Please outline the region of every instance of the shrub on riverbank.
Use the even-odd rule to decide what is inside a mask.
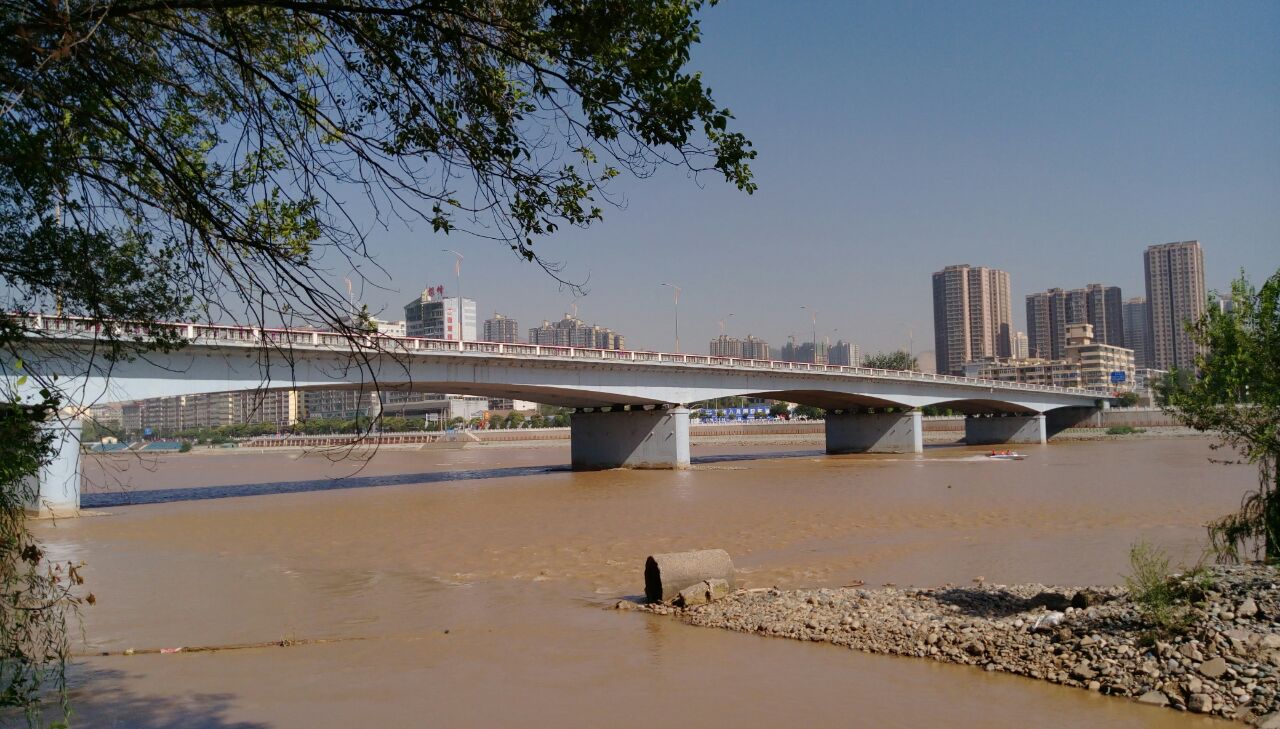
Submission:
[[[1148,642],[1153,643],[1155,639],[1184,634],[1191,625],[1193,604],[1202,601],[1213,585],[1207,570],[1199,566],[1181,575],[1173,575],[1169,570],[1170,559],[1164,551],[1145,542],[1139,542],[1130,548],[1131,574],[1124,579],[1130,598],[1142,619],[1150,625],[1153,631]]]

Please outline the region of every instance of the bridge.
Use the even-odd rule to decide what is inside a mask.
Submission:
[[[19,355],[85,403],[262,388],[308,390],[354,389],[467,394],[532,401],[571,408],[571,461],[574,469],[633,468],[681,468],[689,466],[689,403],[746,395],[825,408],[827,453],[922,452],[921,408],[935,406],[966,414],[965,437],[969,444],[1039,443],[1108,405],[1107,393],[923,373],[846,366],[684,354],[431,339],[187,323],[165,324],[187,342],[180,350],[111,363],[101,361],[101,326],[73,317],[32,316],[28,324],[35,333]],[[68,512],[79,506],[79,449],[75,426],[63,430],[60,454],[41,479],[42,503],[50,510]],[[0,374],[19,390],[36,387],[31,381],[18,388],[20,374],[7,352],[0,360]],[[127,326],[116,325],[117,335],[133,334]]]

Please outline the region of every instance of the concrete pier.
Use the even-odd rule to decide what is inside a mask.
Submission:
[[[53,455],[51,461],[40,468],[39,472],[31,478],[36,479],[38,488],[34,489],[35,500],[27,506],[28,514],[38,517],[59,517],[78,516],[80,507],[81,465],[80,453],[81,421],[77,419],[65,422],[51,422],[43,426],[52,436]]]
[[[1047,439],[1046,418],[1044,414],[1028,415],[997,415],[988,416],[970,416],[965,419],[965,442],[969,445],[1000,444],[1045,444]]]
[[[898,412],[861,412],[828,410],[825,418],[826,452],[830,454],[851,453],[921,453],[923,449],[923,427],[920,411]]]
[[[658,469],[688,469],[690,462],[689,437],[689,408],[679,406],[649,410],[577,410],[570,417],[571,461],[573,470],[596,470],[614,468]]]

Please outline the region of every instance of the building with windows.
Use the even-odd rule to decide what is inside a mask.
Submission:
[[[1009,273],[1000,270],[963,264],[948,266],[932,275],[933,291],[936,369],[939,373],[962,374],[966,362],[984,358],[1009,358],[1012,353],[1011,283]]]
[[[1133,350],[1136,369],[1145,369],[1149,367],[1150,335],[1150,313],[1145,297],[1134,297],[1125,301],[1123,307],[1124,347]]]
[[[815,343],[811,341],[797,343],[792,337],[781,349],[778,354],[778,358],[782,361],[827,364],[828,348],[825,342]]]
[[[1130,349],[1095,341],[1093,337],[1092,325],[1084,322],[1068,326],[1067,359],[1079,365],[1081,386],[1096,389],[1129,390],[1135,386],[1134,352]]]
[[[472,299],[452,297],[443,297],[443,287],[428,287],[419,297],[405,305],[406,336],[448,340],[477,341],[477,325],[476,302]]]
[[[1204,280],[1203,250],[1197,240],[1149,246],[1144,253],[1144,264],[1150,332],[1147,367],[1161,370],[1193,368],[1198,348],[1184,327],[1186,323],[1198,321],[1206,312],[1207,298]]]
[[[966,364],[964,372],[966,376],[1005,382],[1066,387],[1079,387],[1081,382],[1080,367],[1078,363],[1067,361],[1052,361],[1040,359],[1016,360],[987,359]]]
[[[770,359],[768,343],[749,334],[744,340],[722,334],[710,341],[709,352],[711,356],[740,358],[747,359]]]
[[[1068,387],[1083,387],[1111,391],[1133,389],[1136,385],[1132,350],[1094,341],[1092,327],[1088,322],[1068,325],[1064,359],[1050,360],[1041,358],[1019,359],[990,358],[966,363],[964,375],[1007,382]],[[1119,381],[1112,377],[1114,373],[1122,373]]]
[[[588,325],[575,317],[565,313],[564,318],[554,323],[544,320],[542,326],[529,329],[529,344],[621,350],[625,348],[625,338],[612,330],[596,325]]]
[[[495,312],[494,316],[484,321],[484,341],[503,343],[516,343],[520,342],[518,322],[516,320]]]
[[[1012,345],[1012,358],[1018,360],[1024,360],[1030,358],[1029,341],[1028,337],[1023,331],[1019,331],[1014,334]]]
[[[126,402],[119,405],[121,416],[119,426],[124,432],[134,436],[148,434],[169,435],[187,431],[236,425],[265,423],[281,428],[295,424],[305,416],[304,393],[292,390],[248,390],[173,396]]]
[[[1028,356],[1049,359],[1061,359],[1065,357],[1067,342],[1067,329],[1071,324],[1086,323],[1091,325],[1098,341],[1116,346],[1124,346],[1124,308],[1119,287],[1090,284],[1084,288],[1065,291],[1059,288],[1028,295],[1026,300]]]
[[[846,342],[842,340],[838,340],[834,344],[830,345],[827,350],[827,363],[832,365],[853,366],[860,366],[862,361],[861,354],[858,346],[850,342]]]

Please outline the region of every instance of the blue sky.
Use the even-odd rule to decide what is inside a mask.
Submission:
[[[761,190],[749,197],[708,174],[696,180],[675,169],[644,181],[623,180],[611,190],[626,200],[624,209],[605,209],[605,222],[537,244],[549,258],[564,261],[569,278],[588,279],[589,294],[578,301],[580,317],[621,331],[631,347],[669,350],[673,347],[672,295],[663,280],[681,285],[680,332],[683,351],[703,352],[727,314],[732,335],[756,334],[779,346],[790,333],[805,341],[812,335],[807,306],[819,311],[818,335],[851,339],[868,351],[905,347],[911,330],[916,352],[933,349],[930,273],[952,262],[996,266],[1012,273],[1015,321],[1022,328],[1024,296],[1035,291],[1097,282],[1121,286],[1126,296],[1142,294],[1142,249],[1149,244],[1199,238],[1205,249],[1209,288],[1222,288],[1242,266],[1257,280],[1280,267],[1280,3],[883,3],[727,0],[703,13],[704,40],[692,62],[760,151],[754,167]],[[420,226],[379,231],[370,246],[392,277],[369,276],[394,292],[367,291],[364,302],[391,315],[428,284],[454,285],[452,257],[439,249],[456,248],[466,255],[462,286],[486,317],[496,310],[518,319],[523,329],[567,312],[572,298],[541,272],[495,244],[458,235],[443,238]]]

